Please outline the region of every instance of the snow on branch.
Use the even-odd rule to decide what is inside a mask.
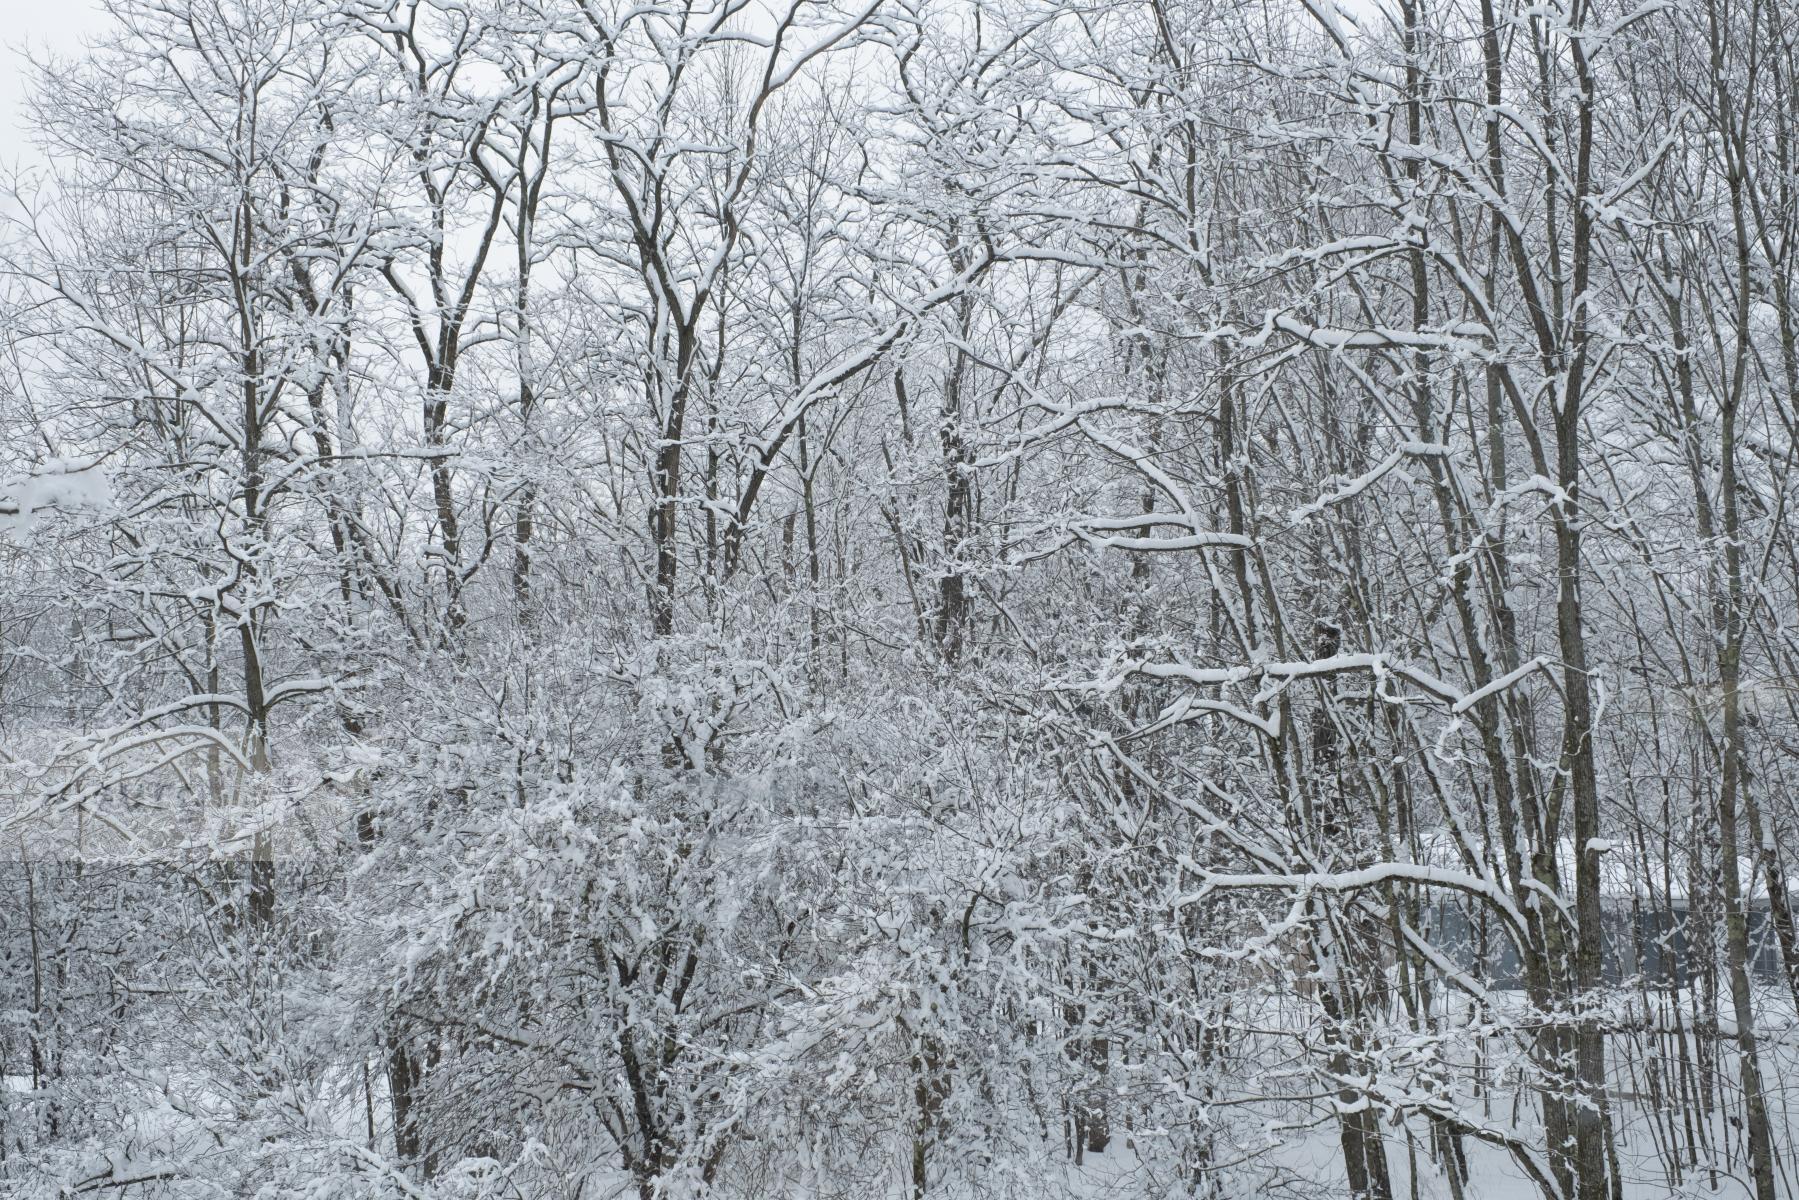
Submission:
[[[1201,888],[1176,898],[1175,908],[1185,908],[1216,892],[1236,890],[1278,890],[1303,894],[1313,892],[1354,893],[1393,882],[1459,892],[1485,901],[1507,921],[1511,935],[1523,944],[1528,934],[1527,922],[1508,894],[1493,881],[1467,872],[1405,862],[1385,862],[1347,871],[1230,874],[1201,871]]]
[[[1450,448],[1440,443],[1429,443],[1418,441],[1408,441],[1399,446],[1371,470],[1340,485],[1336,490],[1309,503],[1293,509],[1289,516],[1290,525],[1297,525],[1327,509],[1341,504],[1360,495],[1393,470],[1408,457],[1448,457]]]

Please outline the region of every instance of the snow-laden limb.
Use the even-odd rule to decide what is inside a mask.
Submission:
[[[1355,349],[1393,349],[1434,350],[1461,355],[1473,360],[1488,358],[1492,352],[1486,340],[1491,332],[1483,325],[1465,322],[1452,325],[1440,331],[1398,328],[1345,329],[1315,326],[1283,312],[1271,310],[1267,313],[1263,330],[1255,339],[1245,339],[1251,345],[1260,345],[1275,331],[1285,333],[1317,348],[1332,351]]]
[[[1539,656],[1533,658],[1516,669],[1494,679],[1487,684],[1463,696],[1452,704],[1451,711],[1459,716],[1485,700],[1509,690],[1528,676],[1538,671],[1549,671],[1549,659]]]
[[[1026,387],[1033,406],[1050,415],[1038,424],[1004,435],[1006,449],[976,458],[970,465],[975,468],[992,468],[1017,461],[1021,455],[1081,424],[1084,418],[1100,413],[1120,410],[1148,415],[1162,411],[1126,393],[1093,397],[1074,403],[1066,404],[1055,402]]]
[[[1352,32],[1359,28],[1358,23],[1333,0],[1303,0],[1306,10],[1331,38],[1340,52],[1346,55],[1350,53]]]
[[[1340,654],[1312,660],[1265,662],[1218,668],[1203,668],[1176,662],[1160,662],[1144,659],[1126,660],[1107,676],[1085,682],[1056,685],[1059,690],[1096,694],[1115,693],[1129,678],[1140,677],[1179,681],[1207,688],[1260,683],[1253,702],[1265,706],[1296,680],[1365,672],[1377,680],[1392,677],[1408,682],[1453,710],[1466,699],[1461,691],[1420,666],[1377,652]],[[1221,700],[1212,702],[1209,711],[1219,711],[1258,728],[1272,738],[1279,736],[1277,720],[1259,717]],[[1499,690],[1517,680],[1507,679]]]
[[[138,1160],[126,1152],[110,1151],[104,1155],[105,1166],[70,1184],[67,1190],[71,1195],[81,1195],[118,1188],[123,1194],[135,1186],[147,1188],[149,1184],[192,1178],[192,1170],[180,1164],[161,1159]]]
[[[1263,664],[1261,670],[1266,677],[1283,685],[1298,678],[1321,677],[1350,672],[1367,671],[1377,680],[1390,675],[1402,678],[1441,700],[1454,704],[1461,698],[1461,693],[1455,688],[1416,664],[1396,660],[1383,652],[1341,654],[1314,660],[1291,662],[1274,662]],[[1274,692],[1266,689],[1262,695],[1272,699]]]
[[[1347,871],[1303,871],[1287,873],[1232,874],[1198,869],[1202,881],[1199,889],[1183,894],[1176,902],[1182,908],[1199,902],[1215,892],[1239,890],[1268,890],[1304,893],[1313,892],[1354,893],[1392,883],[1447,890],[1465,894],[1483,901],[1507,922],[1511,936],[1527,945],[1529,924],[1508,893],[1492,880],[1466,872],[1408,862],[1385,862]]]
[[[1096,549],[1119,549],[1154,553],[1186,551],[1201,549],[1253,549],[1254,541],[1245,536],[1207,530],[1169,537],[1143,536],[1137,535],[1127,536],[1093,533],[1083,524],[1071,526],[1070,532],[1084,544]]]
[[[1192,502],[1186,490],[1155,462],[1154,456],[1120,437],[1100,428],[1098,424],[1086,417],[1080,417],[1075,424],[1091,440],[1145,476],[1165,496],[1175,505],[1179,520],[1190,528],[1198,528],[1198,521]]]
[[[1258,669],[1248,666],[1217,668],[1201,668],[1179,663],[1156,662],[1148,660],[1126,660],[1115,673],[1103,678],[1079,683],[1059,685],[1060,690],[1099,694],[1115,692],[1128,679],[1134,676],[1178,680],[1202,686],[1219,686],[1244,682],[1256,676]]]
[[[1281,722],[1279,711],[1263,716],[1243,707],[1225,700],[1189,695],[1184,695],[1165,707],[1153,722],[1131,730],[1119,740],[1132,740],[1149,736],[1176,725],[1190,722],[1210,713],[1223,715],[1256,730],[1271,740],[1279,739]]]
[[[111,761],[138,749],[173,741],[177,743],[163,763],[202,749],[216,749],[241,768],[248,770],[249,764],[234,741],[209,725],[183,724],[145,728],[143,722],[133,722],[113,735],[103,738],[83,738],[59,753],[56,761],[69,761],[74,767],[60,782],[43,793],[45,798],[60,796],[75,789],[92,775],[103,772]]]
[[[1317,514],[1355,498],[1396,468],[1409,457],[1428,457],[1447,458],[1450,454],[1449,448],[1443,444],[1409,441],[1400,445],[1374,467],[1353,479],[1345,481],[1332,491],[1306,504],[1294,508],[1289,514],[1289,525],[1298,525]]]
[[[1255,549],[1255,540],[1248,536],[1194,527],[1178,514],[1159,512],[1132,518],[1085,518],[1070,520],[1055,529],[1060,537],[1026,553],[1015,555],[1008,559],[1010,565],[1021,566],[1046,559],[1076,543],[1098,550],[1123,550],[1148,553],[1170,553],[1212,549],[1242,551]],[[1110,530],[1141,530],[1161,525],[1169,525],[1190,529],[1187,533],[1165,536],[1157,536],[1140,532],[1124,533]]]

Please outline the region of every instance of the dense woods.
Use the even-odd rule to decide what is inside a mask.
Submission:
[[[1798,1196],[1799,538],[1799,12],[1780,0],[1279,0],[108,0],[109,31],[76,60],[41,63],[28,120],[39,163],[11,175],[0,218],[0,1193],[21,1197],[598,1200],[603,1197],[1527,1197]]]

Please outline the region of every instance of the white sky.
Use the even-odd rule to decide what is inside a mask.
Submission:
[[[105,17],[94,0],[0,0],[0,166],[8,167],[31,155],[28,132],[24,129],[23,94],[28,81],[20,51],[28,46],[36,54],[69,55],[79,50],[82,36],[102,28]]]

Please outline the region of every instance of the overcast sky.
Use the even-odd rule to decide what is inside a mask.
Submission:
[[[0,0],[0,43],[4,43],[4,57],[0,59],[0,163],[10,166],[28,151],[28,134],[23,128],[23,95],[27,79],[20,51],[28,46],[35,53],[70,54],[79,49],[82,35],[99,28],[103,16],[94,0]]]

